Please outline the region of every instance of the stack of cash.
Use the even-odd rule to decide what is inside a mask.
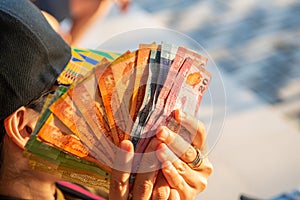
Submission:
[[[155,134],[160,125],[171,125],[171,117],[174,110],[178,109],[196,116],[198,112],[201,100],[211,80],[211,74],[206,70],[207,58],[184,47],[162,42],[161,44],[154,43],[150,44],[140,44],[136,51],[128,51],[122,54],[100,51],[73,49],[73,56],[71,61],[58,79],[60,84],[54,94],[49,95],[46,101],[35,130],[27,144],[24,154],[28,157],[32,168],[45,171],[60,176],[65,179],[93,186],[100,186],[104,192],[108,192],[109,184],[109,178],[116,152],[121,141],[127,139],[132,140],[136,153],[143,153],[149,141]]]

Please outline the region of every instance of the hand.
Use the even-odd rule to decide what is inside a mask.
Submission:
[[[208,176],[211,174],[213,169],[211,164],[207,158],[204,158],[201,166],[197,169],[192,169],[185,163],[194,161],[197,154],[195,148],[180,136],[166,127],[162,127],[157,134],[157,138],[152,138],[144,153],[157,152],[155,155],[144,156],[141,161],[140,166],[146,172],[137,174],[133,190],[133,199],[160,199],[193,199],[195,196],[206,188]],[[205,141],[205,130],[204,125],[193,117],[185,115],[176,110],[175,114],[175,118],[188,132],[188,138],[196,148],[202,149]],[[163,164],[164,169],[160,170],[160,160]],[[173,164],[170,163],[171,160]]]
[[[156,138],[152,138],[147,147],[142,158],[140,163],[139,170],[136,176],[132,193],[133,195],[133,200],[137,200],[160,199],[170,199],[170,200],[179,198],[179,194],[175,189],[171,189],[161,170],[161,163],[158,158],[155,152],[158,145],[163,143]]]
[[[166,127],[161,127],[156,136],[162,142],[158,147],[156,153],[159,159],[162,163],[162,172],[166,180],[167,184],[163,182],[155,185],[153,195],[155,200],[155,191],[166,190],[166,185],[170,185],[170,199],[174,198],[175,199],[193,199],[202,191],[207,187],[207,180],[213,170],[212,164],[209,162],[208,157],[204,158],[200,166],[194,169],[191,168],[187,163],[193,162],[196,157],[197,153],[196,149],[203,150],[206,134],[204,124],[192,117],[176,110],[175,114],[175,118],[188,132],[189,138],[192,142],[192,145],[185,140],[179,134],[175,133]]]
[[[128,140],[125,140],[120,143],[120,147],[121,151],[119,151],[116,155],[116,157],[113,170],[112,171],[110,181],[109,199],[114,200],[126,200],[128,199],[129,191],[129,181],[132,163],[133,159],[134,151],[132,143]],[[120,166],[122,166],[122,171],[119,171],[115,169],[120,169]]]

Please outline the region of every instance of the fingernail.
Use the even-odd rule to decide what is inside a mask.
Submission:
[[[166,128],[162,126],[156,135],[157,135],[157,138],[163,141],[164,141],[169,137],[169,133],[167,129]]]
[[[123,141],[120,143],[120,148],[125,151],[130,152],[131,150],[131,146],[129,142]]]
[[[175,118],[180,124],[181,122],[185,117],[187,115],[182,111],[178,109],[174,111],[176,112],[173,114],[175,114]]]
[[[177,122],[178,120],[179,124],[181,122],[180,115],[180,110],[177,109],[174,111],[174,115]]]
[[[162,165],[163,168],[171,168],[169,167],[173,164],[169,161],[165,161]]]
[[[167,147],[163,142],[160,146],[159,144],[157,151],[156,149],[156,154],[157,158],[161,161],[159,162],[166,163],[164,162],[169,161],[168,156]]]

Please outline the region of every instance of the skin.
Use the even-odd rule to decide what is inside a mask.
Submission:
[[[44,11],[41,11],[44,16],[52,28],[64,39],[66,43],[71,44],[71,35],[68,33],[62,32],[60,26],[59,22],[57,21],[55,17]]]
[[[146,159],[142,159],[141,166],[152,164],[156,170],[145,173],[141,173],[137,174],[135,184],[133,188],[133,199],[194,199],[197,194],[205,189],[208,177],[212,171],[212,166],[206,157],[199,169],[192,170],[186,163],[194,160],[196,153],[195,149],[179,136],[166,127],[161,127],[158,132],[156,138],[153,138],[146,149],[147,152],[156,151],[153,157]],[[27,158],[22,155],[25,145],[28,140],[30,135],[36,124],[38,117],[38,113],[30,108],[22,107],[5,119],[5,127],[7,133],[4,138],[3,149],[3,162],[0,171],[0,194],[3,195],[27,199],[54,199],[56,177],[48,174],[30,169]],[[124,172],[115,170],[112,171],[109,199],[127,199],[129,195],[129,180],[132,163],[134,152],[132,143],[128,140],[121,141],[120,147],[123,153],[118,154],[116,158],[117,164],[124,166]],[[201,149],[204,143],[205,133],[203,125],[194,119],[181,114],[177,114],[176,120],[180,121],[187,129],[191,133],[195,133],[193,137],[197,139],[193,143],[197,148]],[[184,152],[182,152],[183,146],[187,146]]]
[[[0,172],[0,194],[25,199],[54,199],[55,189],[55,185],[54,185],[56,178],[48,174],[31,170],[28,165],[28,160],[23,155],[24,146],[28,140],[32,130],[35,126],[38,113],[31,109],[22,107],[5,119],[5,126],[7,134],[4,136],[3,145],[3,161]]]
[[[114,2],[117,4],[122,12],[126,12],[127,11],[130,4],[130,0],[119,0],[115,1],[109,0],[71,0],[69,1],[69,5],[70,13],[72,18],[73,24],[70,31],[71,40],[70,43],[71,45],[76,46],[78,42],[82,36],[89,28],[93,23],[95,20],[103,17],[109,12]]]
[[[140,168],[151,165],[157,170],[143,173],[138,173],[136,177],[133,192],[133,199],[193,199],[206,188],[208,178],[211,174],[213,170],[212,164],[210,162],[207,157],[203,159],[203,162],[199,168],[195,169],[191,169],[186,163],[191,162],[195,159],[197,153],[193,146],[200,149],[204,148],[206,133],[203,123],[190,116],[176,110],[175,119],[185,127],[188,132],[189,136],[192,141],[192,144],[190,144],[180,136],[172,131],[168,128],[163,126],[157,131],[156,138],[152,139],[145,151],[147,153],[155,151],[156,155],[142,160],[140,164]],[[128,187],[128,174],[123,173],[124,177],[115,178],[115,180],[125,180],[118,184],[123,186],[124,194],[128,194],[125,191]],[[130,153],[133,153],[130,147]]]

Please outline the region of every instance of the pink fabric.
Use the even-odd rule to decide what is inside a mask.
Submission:
[[[78,192],[79,193],[83,194],[91,198],[91,199],[100,200],[105,200],[104,198],[94,194],[87,190],[75,184],[68,182],[62,181],[57,182],[61,185],[71,189]]]

